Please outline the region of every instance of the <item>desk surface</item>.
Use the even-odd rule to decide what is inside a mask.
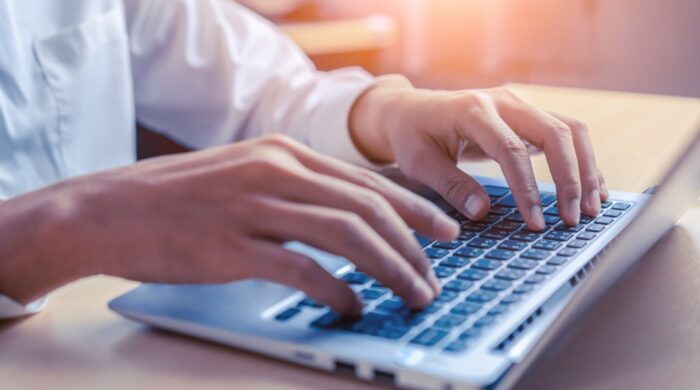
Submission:
[[[146,387],[176,387],[215,388],[260,387],[286,389],[332,388],[349,389],[379,386],[300,367],[244,352],[159,331],[125,320],[106,309],[107,300],[133,287],[134,283],[103,277],[94,277],[64,287],[52,295],[49,306],[40,315],[0,324],[0,382],[3,388],[59,387],[63,388]],[[700,379],[700,331],[700,228],[700,207],[687,214],[676,229],[656,246],[625,279],[613,288],[596,307],[583,318],[565,342],[542,359],[521,381],[519,388],[688,388],[697,386]],[[516,85],[515,89],[531,101],[547,109],[577,117],[588,123],[600,166],[605,172],[610,189],[640,191],[652,185],[700,124],[700,100]],[[539,180],[550,180],[544,160],[537,156],[534,165]],[[475,164],[467,168],[481,174],[499,173],[492,164]]]

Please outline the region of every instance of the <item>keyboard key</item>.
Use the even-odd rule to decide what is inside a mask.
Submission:
[[[459,240],[463,241],[467,241],[475,237],[475,233],[473,232],[461,232],[458,238]]]
[[[459,315],[450,314],[446,314],[437,320],[433,325],[434,327],[450,329],[461,324],[466,321],[467,317]]]
[[[453,253],[454,256],[470,258],[475,258],[481,256],[484,252],[483,250],[475,248],[467,247],[458,250]]]
[[[361,296],[364,300],[375,300],[388,293],[389,291],[388,289],[376,288],[370,288],[363,290],[360,292]]]
[[[494,230],[495,229],[504,231],[509,232],[517,230],[522,227],[522,224],[514,222],[506,221],[502,221],[493,226]]]
[[[521,270],[515,269],[507,268],[505,269],[500,271],[494,276],[497,278],[512,281],[517,280],[525,276],[525,272]]]
[[[305,297],[305,298],[298,302],[298,306],[304,306],[308,307],[319,308],[323,307],[323,305],[308,297]]]
[[[553,225],[557,224],[561,220],[558,215],[549,215],[545,214],[544,217],[545,223],[548,225]]]
[[[505,280],[499,279],[492,279],[487,282],[483,285],[482,285],[481,289],[493,291],[502,291],[507,289],[511,286],[511,282]]]
[[[516,207],[515,201],[513,195],[509,194],[496,203],[497,207],[498,206],[509,208],[513,208]]]
[[[521,229],[521,231],[514,233],[510,238],[514,240],[526,242],[530,242],[534,241],[539,237],[537,233],[527,232],[523,232]]]
[[[539,275],[540,274],[546,275],[554,273],[557,269],[555,266],[549,265],[545,265],[541,267],[536,271]]]
[[[509,306],[499,304],[490,309],[487,313],[487,315],[492,316],[498,316],[504,313],[509,310]]]
[[[583,213],[580,217],[580,223],[583,224],[587,224],[591,223],[594,219],[595,218],[587,215],[583,215]]]
[[[424,252],[429,258],[434,259],[438,259],[444,257],[450,253],[447,250],[443,249],[431,248],[427,248],[423,250],[425,251]]]
[[[555,256],[553,257],[547,261],[547,264],[551,265],[558,266],[565,264],[568,260],[568,258],[566,257],[559,256]]]
[[[601,207],[604,209],[610,207],[613,203],[610,201],[606,201],[601,203]]]
[[[540,194],[540,197],[542,204],[543,207],[546,207],[550,205],[556,201],[556,195],[552,193],[544,192]]]
[[[471,240],[467,245],[471,247],[484,249],[488,249],[496,245],[497,241],[489,239],[478,238],[474,238],[476,239]]]
[[[444,351],[452,353],[457,353],[465,351],[468,348],[469,344],[466,340],[457,340],[450,342],[444,349]]]
[[[519,251],[527,247],[527,243],[518,241],[511,240],[507,240],[499,244],[498,248],[501,249],[513,251]]]
[[[534,268],[539,264],[537,261],[526,259],[519,258],[511,262],[507,267],[522,270],[529,270]]]
[[[437,278],[446,278],[454,274],[455,270],[451,267],[438,266],[434,266],[433,269]]]
[[[613,205],[612,209],[617,210],[626,210],[631,207],[631,204],[622,202],[618,202]]]
[[[470,221],[465,221],[462,225],[462,229],[469,232],[480,232],[486,229],[489,225],[485,223],[476,222]]]
[[[562,246],[561,242],[550,240],[544,239],[542,239],[533,244],[532,248],[538,249],[549,250],[555,250]]]
[[[455,249],[463,245],[463,242],[462,242],[458,240],[452,240],[454,241],[442,242],[437,242],[432,245],[433,248],[445,249],[449,249],[450,250]]]
[[[605,225],[597,224],[599,223],[595,223],[591,225],[586,229],[589,232],[599,233],[605,229]]]
[[[540,260],[544,259],[550,256],[550,252],[546,251],[547,250],[535,249],[530,249],[525,251],[521,254],[521,258],[525,258],[529,259]]]
[[[315,320],[311,322],[311,326],[316,328],[329,329],[334,327],[341,322],[341,318],[332,311],[329,311],[319,317]]]
[[[489,213],[492,213],[500,216],[505,215],[511,212],[512,210],[509,208],[507,208],[499,206],[494,206],[490,208]]]
[[[443,289],[439,295],[435,298],[435,301],[439,303],[446,303],[451,301],[455,299],[458,295],[456,292]]]
[[[618,210],[612,209],[613,210],[609,210],[604,213],[603,216],[612,218],[616,218],[623,214],[622,213],[622,212]]]
[[[548,208],[544,210],[544,214],[547,215],[554,216],[558,216],[559,214],[558,209],[556,205],[553,206]]]
[[[485,270],[494,270],[500,267],[502,263],[498,261],[485,259],[478,259],[472,266],[472,268],[480,269]]]
[[[492,316],[484,316],[477,320],[472,326],[475,328],[479,329],[483,329],[491,325],[495,322],[496,317]]]
[[[546,239],[560,241],[566,241],[570,239],[573,235],[572,233],[561,231],[552,231],[548,233],[547,233],[544,238]]]
[[[524,220],[522,216],[519,212],[513,212],[504,218],[504,220],[512,222],[520,223],[524,223]]]
[[[414,236],[421,246],[421,247],[425,247],[429,244],[433,242],[433,240],[423,236],[416,233],[414,233]]]
[[[576,239],[571,241],[567,244],[568,247],[578,249],[585,247],[587,243],[587,241]]]
[[[531,292],[534,288],[534,285],[530,284],[522,284],[513,289],[513,293],[516,294],[527,294]]]
[[[452,308],[450,312],[457,315],[467,316],[473,314],[477,312],[481,309],[481,306],[474,303],[467,302],[463,302],[456,305]]]
[[[497,295],[496,293],[489,291],[479,290],[474,292],[466,298],[466,301],[470,302],[481,303],[485,303],[490,301],[494,299]]]
[[[431,314],[436,312],[440,310],[443,306],[444,305],[440,302],[432,302],[431,304],[422,309],[418,311],[415,313]]]
[[[483,187],[486,192],[489,196],[497,197],[501,197],[507,195],[510,191],[507,187],[488,185],[484,185]]]
[[[476,269],[468,269],[463,272],[457,276],[457,278],[462,279],[474,281],[477,281],[482,279],[488,275],[488,273],[482,270]]]
[[[465,266],[469,264],[470,261],[468,259],[461,257],[456,257],[452,256],[447,258],[440,263],[440,267],[441,266],[456,268],[460,268]]]
[[[444,331],[437,329],[429,328],[424,330],[411,341],[411,343],[426,346],[433,346],[446,336],[448,333]]]
[[[522,299],[522,295],[520,294],[511,294],[502,299],[500,303],[504,305],[510,305],[520,301]]]
[[[579,251],[575,250],[577,249],[569,248],[568,247],[561,250],[557,253],[558,256],[569,257],[573,256]]]
[[[532,284],[538,284],[546,280],[546,277],[543,275],[539,274],[535,274],[530,276],[525,280],[525,283]]]
[[[302,311],[301,310],[301,309],[294,307],[285,310],[281,312],[275,316],[275,320],[280,321],[285,321],[293,317]]]
[[[460,334],[458,337],[459,340],[469,340],[474,339],[480,336],[481,334],[480,329],[470,328]]]
[[[505,260],[507,260],[511,258],[515,255],[515,252],[506,250],[496,249],[489,252],[485,255],[486,258],[504,261]]]
[[[486,216],[478,222],[490,224],[496,221],[500,218],[500,216],[489,212]]]
[[[386,300],[379,304],[376,309],[379,310],[391,313],[406,312],[409,308],[405,304],[402,299],[397,297],[393,297]]]
[[[383,328],[378,330],[373,334],[379,337],[390,339],[394,340],[399,339],[409,332],[411,328],[409,327],[390,327],[388,328]]]
[[[342,277],[342,280],[349,284],[363,284],[369,281],[371,279],[367,275],[361,272],[350,272]]]
[[[445,284],[443,287],[446,290],[461,292],[467,290],[473,286],[473,283],[468,281],[458,279],[454,279]]]
[[[614,219],[607,217],[598,217],[595,222],[598,224],[607,225],[611,224],[614,220]]]
[[[572,232],[578,232],[585,228],[585,225],[580,223],[574,226],[567,225],[563,223],[561,223],[555,227],[555,230],[559,231]]]
[[[582,240],[591,240],[595,238],[596,236],[596,234],[588,231],[586,231],[577,235],[577,239]]]
[[[479,237],[484,239],[501,240],[509,236],[509,232],[500,230],[490,229],[480,234]]]

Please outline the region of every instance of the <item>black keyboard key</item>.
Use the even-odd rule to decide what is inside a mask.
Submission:
[[[549,250],[555,250],[562,246],[561,242],[550,240],[544,239],[542,239],[533,244],[532,248],[536,249]]]
[[[465,291],[472,287],[473,283],[468,281],[457,279],[455,279],[450,281],[443,286],[444,290],[447,290],[460,292]]]
[[[559,256],[555,256],[553,257],[547,261],[547,264],[551,265],[558,266],[565,264],[568,260],[568,258],[566,257]]]
[[[537,261],[526,259],[519,258],[511,262],[507,267],[522,270],[529,270],[534,268],[539,264]]]
[[[567,225],[563,223],[561,223],[555,227],[555,230],[559,231],[570,232],[578,232],[585,228],[585,225],[580,223],[574,226]]]
[[[578,249],[585,247],[587,243],[587,241],[576,239],[571,241],[567,244],[568,247]]]
[[[500,230],[490,229],[480,234],[479,237],[484,239],[501,240],[505,238],[509,235],[509,232]]]
[[[472,232],[461,232],[458,238],[459,240],[463,241],[467,241],[475,237],[476,234]]]
[[[522,224],[514,222],[506,221],[502,221],[493,226],[494,229],[510,232],[517,230],[522,227]]]
[[[488,273],[482,270],[476,269],[468,269],[463,272],[457,276],[457,278],[462,279],[474,281],[477,281],[482,279],[488,275]]]
[[[504,218],[504,220],[512,222],[520,223],[524,223],[524,219],[520,213],[518,212],[513,212]]]
[[[482,284],[481,289],[499,292],[507,289],[511,286],[511,282],[505,280],[499,279],[493,279],[486,282],[483,286]]]
[[[466,340],[457,340],[450,342],[444,349],[444,351],[451,353],[459,353],[464,351],[468,348],[469,344]]]
[[[610,207],[613,203],[610,201],[606,201],[601,203],[601,207],[604,209]]]
[[[454,274],[455,270],[451,267],[438,266],[434,266],[433,269],[437,278],[446,278]]]
[[[450,250],[455,249],[463,245],[463,242],[462,242],[458,240],[452,240],[454,241],[442,242],[437,242],[432,245],[433,248],[445,249],[449,249]]]
[[[476,248],[469,247],[465,247],[458,250],[453,253],[454,256],[470,258],[475,258],[481,256],[484,252],[483,250]]]
[[[580,223],[583,224],[587,224],[591,223],[594,219],[595,218],[587,215],[581,215],[580,218]]]
[[[614,220],[614,219],[607,217],[598,217],[595,222],[598,224],[607,225],[611,224]]]
[[[411,343],[426,346],[433,346],[445,337],[449,333],[442,330],[431,328],[429,328],[424,330],[411,341]]]
[[[285,310],[281,312],[275,316],[275,320],[280,321],[285,321],[293,317],[302,311],[301,310],[301,309],[294,307]]]
[[[586,240],[588,241],[594,239],[596,236],[596,234],[591,232],[586,231],[577,235],[577,239],[582,240]]]
[[[479,238],[475,238],[468,243],[468,246],[476,248],[484,249],[488,249],[496,245],[497,241],[495,240]]]
[[[515,201],[513,195],[509,194],[496,203],[497,206],[499,206],[507,208],[512,208],[516,207]]]
[[[532,284],[537,284],[541,283],[546,280],[546,277],[544,275],[538,274],[534,274],[530,276],[525,280],[525,283]]]
[[[605,229],[605,225],[594,223],[595,224],[591,224],[586,230],[589,232],[598,233],[604,230]]]
[[[566,241],[570,239],[573,235],[572,233],[561,231],[551,231],[544,236],[545,239],[560,241]]]
[[[475,222],[471,221],[467,221],[462,224],[462,230],[464,230],[470,232],[480,232],[486,229],[489,225],[485,223]]]
[[[545,214],[544,217],[545,223],[548,225],[554,225],[558,223],[561,219],[556,215],[549,215]]]
[[[473,314],[477,312],[481,309],[481,306],[477,304],[468,302],[463,302],[456,305],[452,308],[450,312],[457,315],[466,316]]]
[[[547,275],[551,274],[555,272],[556,272],[557,268],[555,266],[549,265],[545,265],[541,267],[536,271],[538,274]]]
[[[438,319],[433,325],[434,327],[450,329],[463,323],[466,321],[467,317],[459,315],[450,314],[446,314]]]
[[[360,292],[361,296],[364,300],[373,300],[377,299],[381,297],[389,292],[389,290],[385,288],[370,288],[363,290]]]
[[[507,240],[499,244],[498,248],[501,249],[513,251],[519,251],[524,249],[527,247],[527,243],[519,241],[511,240]]]
[[[440,266],[443,266],[455,268],[460,268],[465,266],[469,264],[469,260],[463,257],[457,257],[451,256],[443,260],[440,264]]]
[[[525,272],[521,270],[509,268],[507,268],[498,272],[495,276],[497,278],[512,281],[517,280],[525,276]]]
[[[522,284],[513,289],[513,293],[516,294],[527,294],[531,292],[534,288],[534,285],[530,284]]]
[[[472,269],[473,268],[485,270],[491,271],[489,270],[494,270],[500,267],[502,263],[498,261],[485,259],[479,259],[472,265]]]
[[[506,250],[496,249],[489,252],[485,255],[486,258],[504,261],[505,260],[507,260],[511,258],[515,255],[515,252]]]
[[[550,256],[551,253],[549,251],[538,249],[530,249],[525,251],[521,254],[521,258],[531,259],[538,260],[542,260]]]
[[[603,216],[612,218],[616,218],[623,214],[622,213],[620,210],[615,210],[613,207],[613,209],[606,211],[603,215]]]
[[[530,232],[525,232],[521,230],[521,231],[515,233],[509,237],[513,240],[521,241],[526,242],[531,242],[536,240],[540,236],[536,233]]]
[[[349,284],[363,284],[369,281],[370,277],[365,274],[361,272],[350,272],[342,277],[342,280]]]
[[[486,303],[494,299],[497,295],[497,293],[489,291],[479,290],[474,292],[465,299],[469,302],[480,303]]]
[[[435,298],[435,302],[442,303],[446,303],[451,301],[455,299],[458,295],[456,292],[443,289],[439,295]]]
[[[512,211],[511,208],[507,208],[499,206],[494,206],[490,208],[489,213],[492,213],[500,216],[505,215],[511,212]]]
[[[561,250],[557,253],[558,256],[569,257],[573,256],[579,251],[575,250],[577,249],[569,248],[568,247]]]
[[[425,247],[429,244],[433,242],[433,240],[416,233],[414,233],[414,236],[418,242],[421,246],[421,247]]]
[[[612,209],[617,210],[626,210],[631,207],[631,204],[622,202],[618,202],[613,205]]]
[[[487,216],[486,216],[478,222],[490,224],[496,222],[500,217],[501,216],[492,213],[488,213]]]
[[[483,187],[486,192],[489,196],[500,197],[507,195],[510,191],[507,187],[488,185],[484,185]]]
[[[427,248],[423,250],[425,251],[424,252],[429,258],[434,259],[438,259],[447,256],[450,252],[444,249],[432,248]]]

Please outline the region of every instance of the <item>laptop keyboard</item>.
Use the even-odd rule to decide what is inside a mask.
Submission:
[[[478,222],[469,220],[454,209],[449,214],[461,223],[461,234],[457,240],[446,242],[436,242],[416,234],[416,236],[442,285],[442,292],[429,306],[419,311],[411,310],[387,288],[364,273],[355,270],[346,274],[341,278],[355,289],[365,304],[363,315],[355,319],[342,318],[307,296],[276,315],[275,320],[284,322],[307,310],[319,312],[309,324],[313,328],[353,332],[431,348],[438,348],[450,353],[464,352],[491,326],[499,321],[566,264],[633,206],[630,202],[603,202],[601,214],[597,217],[582,216],[579,225],[567,226],[559,219],[555,193],[541,193],[547,227],[543,232],[529,231],[515,206],[514,198],[507,187],[484,186],[491,199],[492,207],[486,218]]]

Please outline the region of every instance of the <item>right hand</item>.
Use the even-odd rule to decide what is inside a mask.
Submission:
[[[297,288],[342,314],[358,314],[363,306],[351,288],[328,273],[313,260],[283,247],[285,241],[299,241],[347,258],[360,269],[390,288],[410,306],[416,308],[426,306],[441,288],[410,228],[439,241],[454,239],[459,231],[458,225],[434,205],[377,174],[322,155],[283,136],[274,135],[258,139],[181,155],[156,158],[123,168],[74,179],[82,182],[78,209],[84,234],[97,236],[83,240],[94,245],[92,253],[99,254],[102,273],[145,282],[176,283],[222,283],[251,278],[262,278]]]

